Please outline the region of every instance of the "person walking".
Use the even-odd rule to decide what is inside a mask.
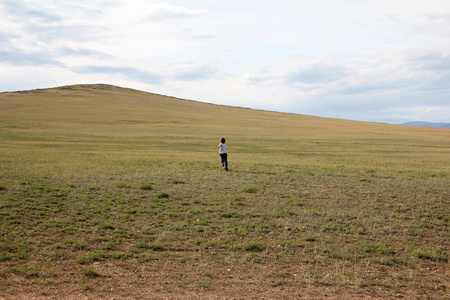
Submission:
[[[218,145],[219,150],[219,154],[221,158],[222,166],[225,166],[225,170],[228,171],[227,148],[226,142],[225,138],[222,137],[220,140],[219,147]]]

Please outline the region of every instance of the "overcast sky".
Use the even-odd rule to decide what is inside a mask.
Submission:
[[[105,83],[188,99],[220,104],[338,118],[376,122],[401,123],[412,121],[450,122],[450,0],[201,0],[195,1],[109,0],[0,0],[0,92],[52,87],[83,83]]]

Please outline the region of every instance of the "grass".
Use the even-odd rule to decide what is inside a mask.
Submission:
[[[261,252],[263,251],[265,247],[258,242],[250,241],[248,242],[246,242],[243,247],[246,250],[244,251],[255,252]]]
[[[160,199],[169,198],[170,196],[168,193],[162,192],[157,194],[157,198]]]
[[[243,192],[250,193],[256,193],[260,190],[256,187],[252,186],[251,187],[247,187],[243,189]]]
[[[142,183],[140,187],[142,190],[152,190],[153,188],[152,184],[150,183]]]
[[[87,268],[83,270],[84,275],[86,275],[88,277],[98,277],[101,275],[98,272],[91,268]]]
[[[220,107],[186,101],[180,102],[186,116],[172,110],[176,117],[164,110],[163,102],[175,109],[177,100],[157,98],[156,104],[147,95],[130,91],[74,88],[74,90],[52,90],[48,92],[0,95],[0,297],[15,298],[19,284],[21,298],[48,298],[68,293],[77,298],[205,298],[310,297],[438,299],[446,297],[449,287],[448,267],[449,249],[449,173],[450,135],[444,130],[362,123]],[[223,132],[227,132],[230,152],[230,172],[224,174],[215,147]],[[107,110],[97,118],[65,113],[65,109],[84,108],[76,101],[84,101],[87,112],[99,105]],[[34,116],[31,112],[55,98],[61,102]],[[226,125],[215,122],[222,114],[232,119]],[[8,99],[21,102],[22,110],[15,110]],[[95,98],[100,104],[87,101],[92,93],[106,98]],[[125,115],[122,109],[131,104],[135,105]],[[48,289],[55,291],[53,295],[45,294]]]

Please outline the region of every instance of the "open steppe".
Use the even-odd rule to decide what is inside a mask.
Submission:
[[[450,176],[450,133],[448,129],[425,128],[362,122],[254,110],[195,102],[106,85],[77,85],[55,88],[0,94],[0,299],[448,299],[450,286],[449,256]],[[226,172],[220,165],[217,144],[222,135],[228,140],[230,171]]]

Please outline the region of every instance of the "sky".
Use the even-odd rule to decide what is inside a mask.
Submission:
[[[450,0],[209,0],[187,1],[117,0],[0,0],[0,92],[26,90],[76,84],[103,83],[181,98],[211,103],[343,119],[399,124],[411,121],[442,122],[450,123]]]

